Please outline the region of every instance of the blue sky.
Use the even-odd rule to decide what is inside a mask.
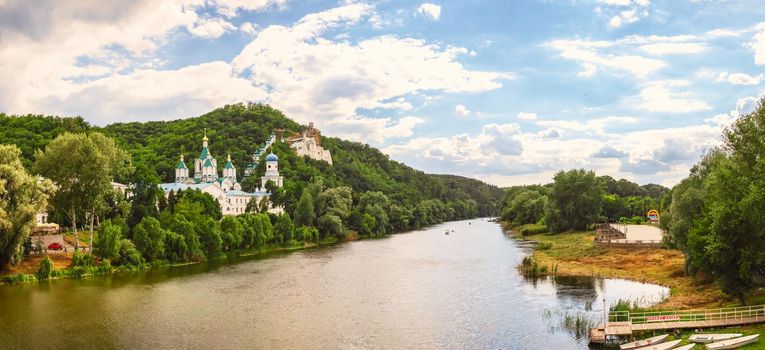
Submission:
[[[82,2],[0,0],[0,112],[80,115],[97,126],[120,121],[168,120],[196,116],[228,103],[247,101],[268,102],[303,124],[313,121],[326,135],[370,143],[396,159],[424,171],[469,176],[503,186],[548,182],[557,169],[582,168],[643,183],[671,185],[682,179],[704,151],[720,143],[720,131],[742,114],[751,111],[763,94],[765,59],[765,8],[756,1],[700,1],[601,0],[581,1],[364,1],[210,0]]]

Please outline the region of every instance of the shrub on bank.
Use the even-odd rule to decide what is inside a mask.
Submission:
[[[36,275],[38,280],[46,280],[50,278],[52,274],[54,267],[54,265],[51,259],[47,256],[40,262],[40,266]]]
[[[18,274],[12,275],[3,276],[2,278],[2,282],[10,284],[14,284],[30,282],[36,281],[36,277],[33,275],[29,275],[19,272]]]
[[[538,234],[547,233],[549,232],[547,227],[545,225],[533,224],[526,224],[528,225],[524,225],[519,228],[519,233],[523,236]]]

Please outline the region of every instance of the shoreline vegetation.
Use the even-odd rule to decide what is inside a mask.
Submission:
[[[724,294],[710,277],[701,275],[689,276],[684,273],[685,259],[681,251],[672,249],[639,249],[601,248],[594,245],[595,231],[582,231],[559,234],[536,233],[525,235],[518,234],[523,228],[506,222],[500,222],[505,233],[520,241],[536,242],[533,250],[525,261],[527,265],[537,264],[536,275],[585,276],[626,279],[644,283],[658,284],[670,289],[669,298],[649,309],[677,309],[725,307],[738,304],[738,300]],[[763,293],[755,293],[747,299],[747,303],[763,301]],[[526,274],[535,272],[521,264],[518,268]]]
[[[108,259],[102,259],[86,266],[74,265],[74,253],[62,253],[37,255],[26,258],[23,263],[9,269],[0,275],[0,285],[9,285],[38,282],[49,280],[70,279],[76,279],[87,277],[103,276],[162,268],[168,268],[200,264],[235,258],[265,258],[273,255],[311,249],[363,239],[372,239],[381,237],[359,237],[350,233],[345,239],[339,240],[333,236],[316,243],[289,244],[284,246],[276,245],[257,249],[248,249],[225,253],[212,259],[172,263],[164,260],[157,260],[136,265],[112,266]],[[46,258],[50,258],[53,262],[50,278],[37,278],[40,264]],[[88,254],[78,253],[83,257]]]
[[[99,259],[85,265],[76,265],[73,252],[49,254],[31,255],[25,258],[23,262],[0,273],[0,286],[41,282],[65,279],[77,279],[91,277],[111,275],[156,269],[177,267],[207,263],[239,258],[268,258],[274,255],[291,253],[298,251],[313,249],[362,240],[379,239],[386,238],[392,235],[412,232],[428,228],[432,225],[416,228],[407,231],[395,232],[384,235],[361,235],[355,231],[347,232],[342,240],[332,236],[326,237],[317,243],[311,242],[296,242],[286,245],[271,245],[263,248],[245,249],[223,253],[214,258],[202,260],[181,262],[170,262],[166,260],[156,260],[149,262],[144,262],[139,265],[130,265],[114,266],[106,259]],[[41,262],[49,257],[52,263],[49,276],[44,278],[38,278]],[[89,257],[87,253],[79,252],[81,259]]]
[[[360,238],[354,236],[350,236],[344,240],[340,241],[333,237],[318,243],[293,244],[286,246],[274,246],[258,249],[249,249],[223,254],[209,260],[190,261],[173,263],[168,261],[158,260],[137,265],[112,266],[110,262],[105,264],[103,259],[95,262],[91,265],[81,266],[72,265],[74,253],[47,254],[32,256],[25,259],[25,263],[12,267],[0,275],[0,285],[10,285],[26,283],[41,282],[48,280],[69,279],[76,279],[86,277],[104,276],[137,271],[193,265],[235,258],[249,258],[267,257],[272,255],[310,249],[357,240]],[[46,258],[51,258],[54,266],[50,277],[42,279],[37,277],[40,262]]]

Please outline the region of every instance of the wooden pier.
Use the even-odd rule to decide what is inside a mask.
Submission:
[[[698,329],[745,325],[757,323],[765,323],[765,305],[756,305],[744,307],[698,310],[659,311],[632,313],[628,311],[617,311],[609,313],[607,322],[591,329],[589,339],[591,343],[604,343],[612,339],[632,336],[634,332],[685,329]]]

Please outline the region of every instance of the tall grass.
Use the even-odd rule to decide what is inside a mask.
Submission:
[[[523,275],[527,277],[532,277],[552,275],[557,275],[558,268],[557,264],[550,266],[545,265],[541,265],[531,256],[527,256],[523,258],[520,268]]]

